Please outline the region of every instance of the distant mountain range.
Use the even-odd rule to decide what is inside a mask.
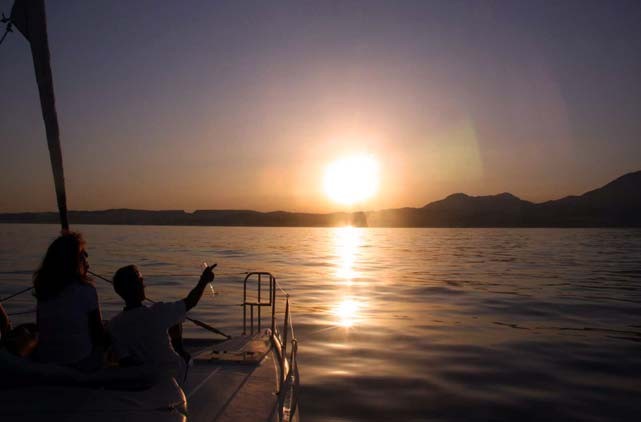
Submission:
[[[430,203],[421,208],[405,208],[363,212],[318,214],[285,212],[286,211],[261,212],[246,210],[201,210],[190,213],[181,210],[159,211],[124,209],[116,209],[100,211],[69,211],[69,217],[71,224],[152,225],[218,226],[258,226],[313,227],[342,226],[346,225],[378,227],[641,227],[641,170],[622,176],[602,187],[577,196],[569,196],[558,200],[536,203],[523,200],[509,193],[475,197],[460,193],[453,194],[444,199]],[[58,214],[53,212],[37,213],[0,213],[0,223],[59,223]]]

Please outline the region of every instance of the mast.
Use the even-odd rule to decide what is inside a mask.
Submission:
[[[50,55],[47,32],[44,0],[16,0],[11,11],[11,21],[30,43],[41,106],[53,175],[60,221],[63,232],[68,231],[69,227],[67,212],[63,162],[60,141],[59,131],[50,61]]]

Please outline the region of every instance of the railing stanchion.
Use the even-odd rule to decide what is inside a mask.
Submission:
[[[254,331],[254,306],[252,303],[250,306],[250,335],[253,335]]]
[[[289,309],[289,294],[286,294],[286,303],[283,332],[283,346],[281,367],[285,368],[284,367],[285,362],[286,358],[287,344],[288,331]]]
[[[275,335],[275,322],[276,300],[276,288],[275,284],[276,280],[274,277],[270,276],[270,289],[271,299],[270,297],[272,308],[272,312],[271,329],[272,335]]]
[[[270,272],[248,272],[245,278],[243,289],[243,335],[247,334],[247,306],[249,306],[250,334],[254,335],[254,306],[258,307],[257,315],[258,319],[257,327],[259,334],[262,328],[262,306],[271,306],[271,340],[275,349],[275,357],[280,364],[278,390],[278,421],[289,421],[297,414],[298,400],[299,378],[297,359],[298,347],[290,311],[289,294],[278,285],[275,277]],[[285,306],[283,326],[282,332],[278,334],[276,316],[277,289],[280,289],[285,298]],[[257,276],[257,285],[258,289],[255,302],[247,299],[247,282]],[[269,276],[269,301],[264,301],[262,297],[262,276]],[[291,344],[288,357],[288,340]]]
[[[297,352],[298,344],[296,339],[292,339],[292,364],[291,362],[292,369],[292,373],[295,378],[292,387],[292,400],[290,410],[290,416],[292,417],[296,415],[298,403],[298,393],[300,382],[300,378],[298,370],[297,359]]]
[[[249,275],[247,275],[244,280],[243,295],[243,335],[246,335],[246,313],[247,299],[246,295],[247,295],[246,287],[247,283],[247,279],[249,278]]]
[[[262,309],[261,302],[261,275],[259,272],[258,277],[258,305],[258,330],[257,330],[260,334],[261,330],[261,307]]]

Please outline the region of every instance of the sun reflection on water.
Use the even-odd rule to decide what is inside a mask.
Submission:
[[[334,241],[336,261],[335,266],[336,270],[335,275],[337,282],[336,290],[338,295],[337,300],[332,309],[332,313],[335,318],[335,325],[347,328],[352,327],[360,321],[362,309],[365,303],[358,295],[354,296],[353,289],[358,288],[358,285],[354,286],[353,281],[362,276],[358,270],[357,260],[359,259],[359,251],[363,242],[362,238],[363,234],[362,229],[348,226],[334,229]]]
[[[358,321],[359,317],[359,312],[361,308],[361,304],[351,298],[347,298],[337,304],[332,313],[338,318],[337,324],[343,327],[352,327]]]
[[[350,226],[335,229],[334,236],[334,241],[339,262],[337,264],[336,277],[345,280],[346,284],[351,284],[352,280],[358,275],[354,268],[355,259],[357,252],[362,240],[361,237],[361,230]]]

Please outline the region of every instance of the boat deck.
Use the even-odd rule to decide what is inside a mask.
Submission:
[[[295,338],[289,310],[289,295],[276,285],[276,280],[270,273],[255,272],[246,274],[244,289],[243,331],[248,326],[252,333],[255,321],[260,332],[260,308],[267,306],[271,307],[271,328],[261,333],[238,336],[228,340],[185,338],[183,343],[193,358],[184,385],[179,386],[169,369],[145,365],[122,368],[110,367],[89,374],[81,373],[72,369],[23,360],[7,354],[0,361],[0,370],[5,386],[0,385],[0,420],[83,422],[89,420],[96,422],[111,421],[162,422],[295,421],[299,420],[297,393],[299,382],[297,359],[297,342]],[[246,297],[246,283],[251,277],[255,278],[260,293],[261,277],[267,281],[269,301],[255,302]],[[283,291],[285,306],[284,328],[282,336],[275,327],[276,290]],[[203,323],[198,323],[210,332],[221,333]],[[259,307],[258,318],[254,318],[254,307]],[[247,307],[249,307],[249,322],[247,325]]]
[[[185,345],[192,355],[193,363],[189,370],[186,384],[183,389],[187,398],[188,422],[235,421],[269,421],[272,417],[276,406],[278,386],[277,382],[278,364],[275,359],[268,336],[255,335],[253,336],[240,336],[224,342],[207,344],[200,340],[185,339]]]
[[[77,422],[90,420],[94,422],[112,421],[159,422],[273,421],[278,399],[278,366],[269,336],[242,336],[226,341],[186,339],[185,346],[192,355],[193,362],[188,372],[187,380],[181,391],[171,377],[142,390],[130,389],[129,378],[119,381],[120,388],[112,388],[101,385],[90,387],[70,384],[64,385],[40,385],[3,389],[0,395],[0,421],[20,420],[29,422],[54,421]],[[113,369],[109,371],[111,381],[116,381],[115,374],[125,374],[128,369]]]

